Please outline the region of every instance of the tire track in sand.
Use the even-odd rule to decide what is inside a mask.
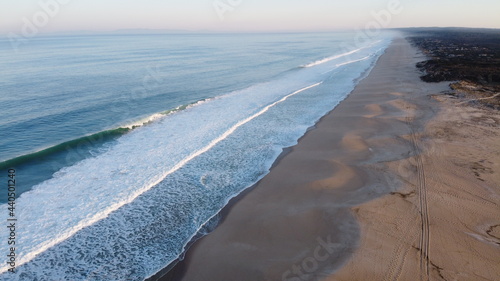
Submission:
[[[420,251],[420,262],[421,280],[430,280],[429,263],[429,248],[430,240],[429,219],[427,198],[426,181],[425,172],[421,152],[419,148],[417,136],[413,123],[413,118],[407,116],[406,121],[410,129],[410,137],[411,145],[415,155],[417,174],[417,187],[421,221],[421,232],[419,245]]]

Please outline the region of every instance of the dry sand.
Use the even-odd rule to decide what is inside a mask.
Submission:
[[[500,280],[500,113],[466,106],[446,95],[435,95],[447,89],[447,84],[427,84],[419,80],[414,64],[421,59],[405,39],[395,40],[367,78],[362,81],[348,98],[317,124],[317,128],[308,132],[256,187],[233,206],[219,227],[189,250],[182,266],[184,273],[180,279],[188,281],[329,280]]]

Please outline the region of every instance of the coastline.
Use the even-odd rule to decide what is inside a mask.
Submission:
[[[295,146],[277,160],[270,173],[255,185],[236,198],[222,211],[223,220],[213,232],[199,240],[187,251],[185,259],[159,280],[349,280],[410,278],[433,279],[471,275],[456,275],[456,271],[464,270],[465,257],[445,260],[449,252],[435,246],[434,233],[440,233],[437,240],[450,239],[444,243],[453,254],[453,243],[480,241],[479,236],[493,246],[484,249],[492,258],[488,261],[483,255],[476,255],[476,263],[482,262],[485,270],[498,255],[492,248],[498,241],[498,229],[494,227],[494,213],[491,208],[498,207],[498,190],[491,190],[497,196],[482,208],[492,216],[483,218],[482,222],[488,233],[486,239],[482,233],[448,235],[446,230],[438,227],[442,221],[451,222],[453,218],[441,217],[440,212],[456,200],[465,200],[466,194],[456,195],[453,190],[440,194],[444,178],[451,173],[447,170],[433,173],[429,168],[438,163],[449,170],[450,166],[439,161],[446,149],[447,142],[440,142],[439,137],[449,137],[449,132],[442,128],[442,119],[450,117],[453,106],[441,96],[429,97],[448,89],[448,83],[428,84],[421,81],[414,64],[422,59],[405,39],[397,38],[390,46],[371,72],[341,104],[318,122],[315,129],[307,132]],[[498,175],[493,172],[480,179],[489,184],[498,182]],[[458,228],[461,221],[446,225],[449,229]],[[435,204],[443,202],[448,204],[437,211]],[[465,189],[463,183],[471,179],[467,178],[456,183]],[[495,270],[487,270],[494,278]],[[466,274],[472,274],[474,267],[470,268]],[[489,166],[499,164],[493,160]]]
[[[216,221],[213,226],[209,227],[208,233],[204,233],[200,230],[188,243],[185,248],[186,249],[180,259],[177,259],[165,268],[153,275],[145,279],[145,281],[166,280],[170,281],[179,280],[184,276],[187,264],[185,258],[186,254],[192,250],[192,248],[196,247],[198,241],[208,235],[223,222],[235,204],[241,200],[243,200],[258,184],[260,181],[245,189],[241,193],[230,199],[224,208],[217,214],[213,217]],[[274,169],[281,161],[284,157],[293,151],[293,146],[283,148],[280,154],[273,163],[270,170]],[[306,133],[298,141],[307,135],[308,132],[316,128],[316,124],[307,129]],[[316,123],[318,123],[327,115],[325,115]]]
[[[226,205],[214,218],[215,219],[214,226],[209,227],[208,234],[201,231],[196,234],[186,246],[186,249],[180,259],[178,259],[168,266],[155,274],[145,279],[146,281],[163,280],[180,280],[184,276],[186,267],[185,256],[192,248],[196,246],[198,241],[202,239],[209,234],[222,223],[233,207],[237,202],[244,199],[246,195],[250,193],[258,184],[257,182],[234,197],[230,199]],[[286,147],[273,163],[271,170],[289,153],[292,151],[293,147]],[[308,131],[314,128],[316,126],[312,126]]]
[[[145,279],[145,281],[167,280],[169,281],[180,280],[184,277],[187,265],[186,257],[187,253],[197,246],[197,243],[208,235],[223,222],[235,204],[242,200],[253,190],[257,187],[262,179],[261,179],[238,194],[230,199],[226,205],[208,222],[209,227],[203,226],[191,239],[185,246],[185,250],[181,256],[166,267],[155,274]],[[295,146],[284,147],[281,152],[271,166],[269,171],[272,171],[281,161],[284,158],[293,151]],[[317,125],[337,107],[334,108],[316,121],[316,123],[307,129],[304,135],[297,140],[297,143],[300,143],[301,139],[307,136],[310,131],[317,129]],[[378,60],[369,69],[354,81],[358,83],[367,77],[372,71]],[[339,104],[345,101],[343,99]]]

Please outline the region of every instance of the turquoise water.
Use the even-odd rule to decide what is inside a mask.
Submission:
[[[368,72],[391,40],[388,36],[360,44],[352,43],[353,33],[318,34],[233,34],[120,35],[41,37],[32,40],[18,54],[11,51],[8,41],[0,41],[0,99],[3,109],[0,113],[0,160],[1,180],[6,182],[6,168],[16,168],[20,196],[17,200],[20,245],[18,251],[20,265],[14,279],[5,272],[0,280],[141,280],[156,273],[182,254],[185,245],[229,200],[264,176],[283,148],[293,145],[318,119],[336,106]],[[0,219],[6,219],[6,212],[0,214]],[[2,231],[0,239],[7,239]],[[5,244],[0,250],[8,251]]]

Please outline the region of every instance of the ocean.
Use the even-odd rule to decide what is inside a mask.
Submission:
[[[0,267],[0,280],[143,280],[155,274],[181,256],[192,237],[208,232],[217,222],[218,212],[233,198],[265,176],[284,148],[292,146],[323,116],[337,106],[369,72],[391,41],[391,34],[385,33],[370,40],[355,41],[355,33],[340,32],[336,33],[238,34],[115,34],[40,36],[31,39],[15,53],[7,39],[0,40],[0,181],[5,188],[0,197],[0,221],[9,219],[7,189],[8,169],[15,169],[17,196],[15,202],[16,234],[16,274],[8,273],[9,266],[4,261]],[[4,229],[0,233],[0,255],[5,257],[10,251],[7,243],[10,233]]]

